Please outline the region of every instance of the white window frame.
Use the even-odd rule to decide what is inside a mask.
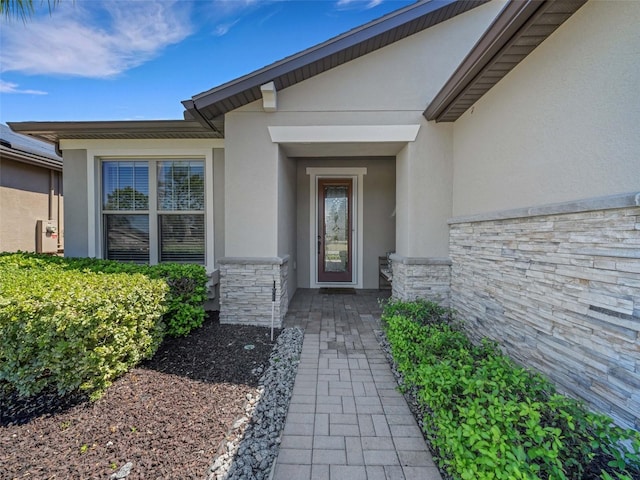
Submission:
[[[120,158],[116,160],[108,159],[101,159],[99,171],[99,187],[100,219],[99,217],[101,237],[100,241],[104,255],[100,258],[106,258],[106,240],[107,232],[105,231],[106,223],[106,217],[113,215],[132,215],[145,216],[148,218],[149,240],[149,261],[150,265],[153,257],[152,224],[152,205],[154,192],[151,190],[157,190],[152,182],[151,173],[151,168],[152,164],[146,159],[136,158]],[[143,163],[147,163],[147,181],[148,195],[147,208],[143,210],[104,210],[104,191],[103,162]]]
[[[87,171],[88,189],[88,214],[89,238],[88,253],[90,257],[105,258],[105,237],[102,206],[102,161],[145,161],[149,163],[149,241],[150,265],[158,264],[159,251],[158,215],[163,213],[157,208],[157,163],[163,161],[200,160],[204,162],[205,182],[205,208],[204,212],[205,232],[205,260],[204,265],[208,273],[214,272],[215,266],[213,183],[213,148],[207,149],[182,149],[178,150],[166,149],[157,152],[146,149],[132,149],[116,154],[111,150],[93,150],[87,152],[88,167]]]

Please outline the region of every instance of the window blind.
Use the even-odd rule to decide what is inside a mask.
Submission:
[[[140,263],[149,263],[149,220],[148,215],[130,215],[110,214],[104,216],[105,220],[106,254],[107,259]]]
[[[160,261],[175,262],[198,263],[204,263],[205,257],[205,235],[204,214],[161,214],[159,218]]]

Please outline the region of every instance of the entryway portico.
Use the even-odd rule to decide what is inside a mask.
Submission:
[[[289,302],[298,288],[334,288],[375,289],[379,288],[379,259],[395,251],[400,256],[396,266],[399,281],[394,293],[403,298],[421,295],[433,287],[422,285],[433,281],[433,263],[417,257],[418,246],[408,239],[423,230],[432,235],[433,216],[446,231],[447,193],[435,199],[435,209],[415,209],[414,199],[424,196],[427,185],[419,184],[415,171],[431,169],[435,158],[433,185],[426,189],[427,195],[442,193],[436,188],[442,163],[440,154],[434,155],[414,145],[421,131],[432,127],[424,124],[368,125],[274,126],[268,124],[274,117],[263,113],[258,116],[262,124],[254,136],[264,138],[264,129],[269,133],[269,145],[261,144],[260,156],[249,155],[248,150],[255,150],[244,141],[236,143],[233,132],[234,114],[228,115],[225,155],[225,177],[227,186],[242,182],[241,174],[254,170],[252,182],[263,173],[274,182],[255,182],[255,194],[250,196],[241,191],[227,191],[225,234],[226,256],[220,260],[220,317],[223,322],[269,324],[274,311],[274,324],[279,325],[286,314]],[[437,265],[439,288],[444,292],[448,287],[449,265]],[[260,249],[271,254],[261,257],[230,254],[243,250],[255,252]],[[238,206],[244,220],[242,225],[235,222],[234,205]],[[274,222],[263,223],[269,209],[273,209]],[[241,161],[231,159],[242,153]],[[441,247],[446,251],[446,235]],[[243,126],[246,130],[246,119],[243,115]],[[272,298],[275,284],[275,306]]]
[[[301,199],[299,194],[297,249],[299,260],[304,261],[303,274],[297,277],[299,287],[306,288],[336,287],[377,288],[377,258],[395,250],[395,155],[410,142],[414,142],[421,125],[404,125],[327,125],[305,126],[268,126],[270,138],[288,158],[295,158],[299,168],[297,188],[303,192],[308,191],[308,213],[300,211]],[[308,179],[308,186],[301,183],[301,165]],[[302,233],[306,223],[309,230],[308,238]]]

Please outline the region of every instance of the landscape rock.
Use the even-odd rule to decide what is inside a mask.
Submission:
[[[218,450],[227,451],[213,459],[208,475],[208,480],[261,480],[268,478],[270,470],[278,453],[280,442],[280,435],[283,430],[302,348],[304,333],[300,328],[290,328],[283,330],[277,339],[266,368],[256,368],[251,372],[261,376],[255,394],[247,394],[245,416],[235,422],[227,437],[225,447]]]
[[[116,480],[120,480],[125,478],[130,474],[133,467],[133,463],[131,462],[127,462],[126,464],[121,467],[118,471],[113,474],[112,474],[110,478]]]

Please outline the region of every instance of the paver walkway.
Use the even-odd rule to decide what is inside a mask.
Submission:
[[[380,310],[377,299],[388,295],[376,290],[360,291],[355,294],[324,294],[316,290],[297,290],[285,320],[285,327],[299,326],[305,329],[303,348],[273,479],[278,480],[381,480],[385,479],[404,480],[442,480],[403,396],[396,391],[396,383],[386,359],[375,338],[374,329],[379,329]]]

